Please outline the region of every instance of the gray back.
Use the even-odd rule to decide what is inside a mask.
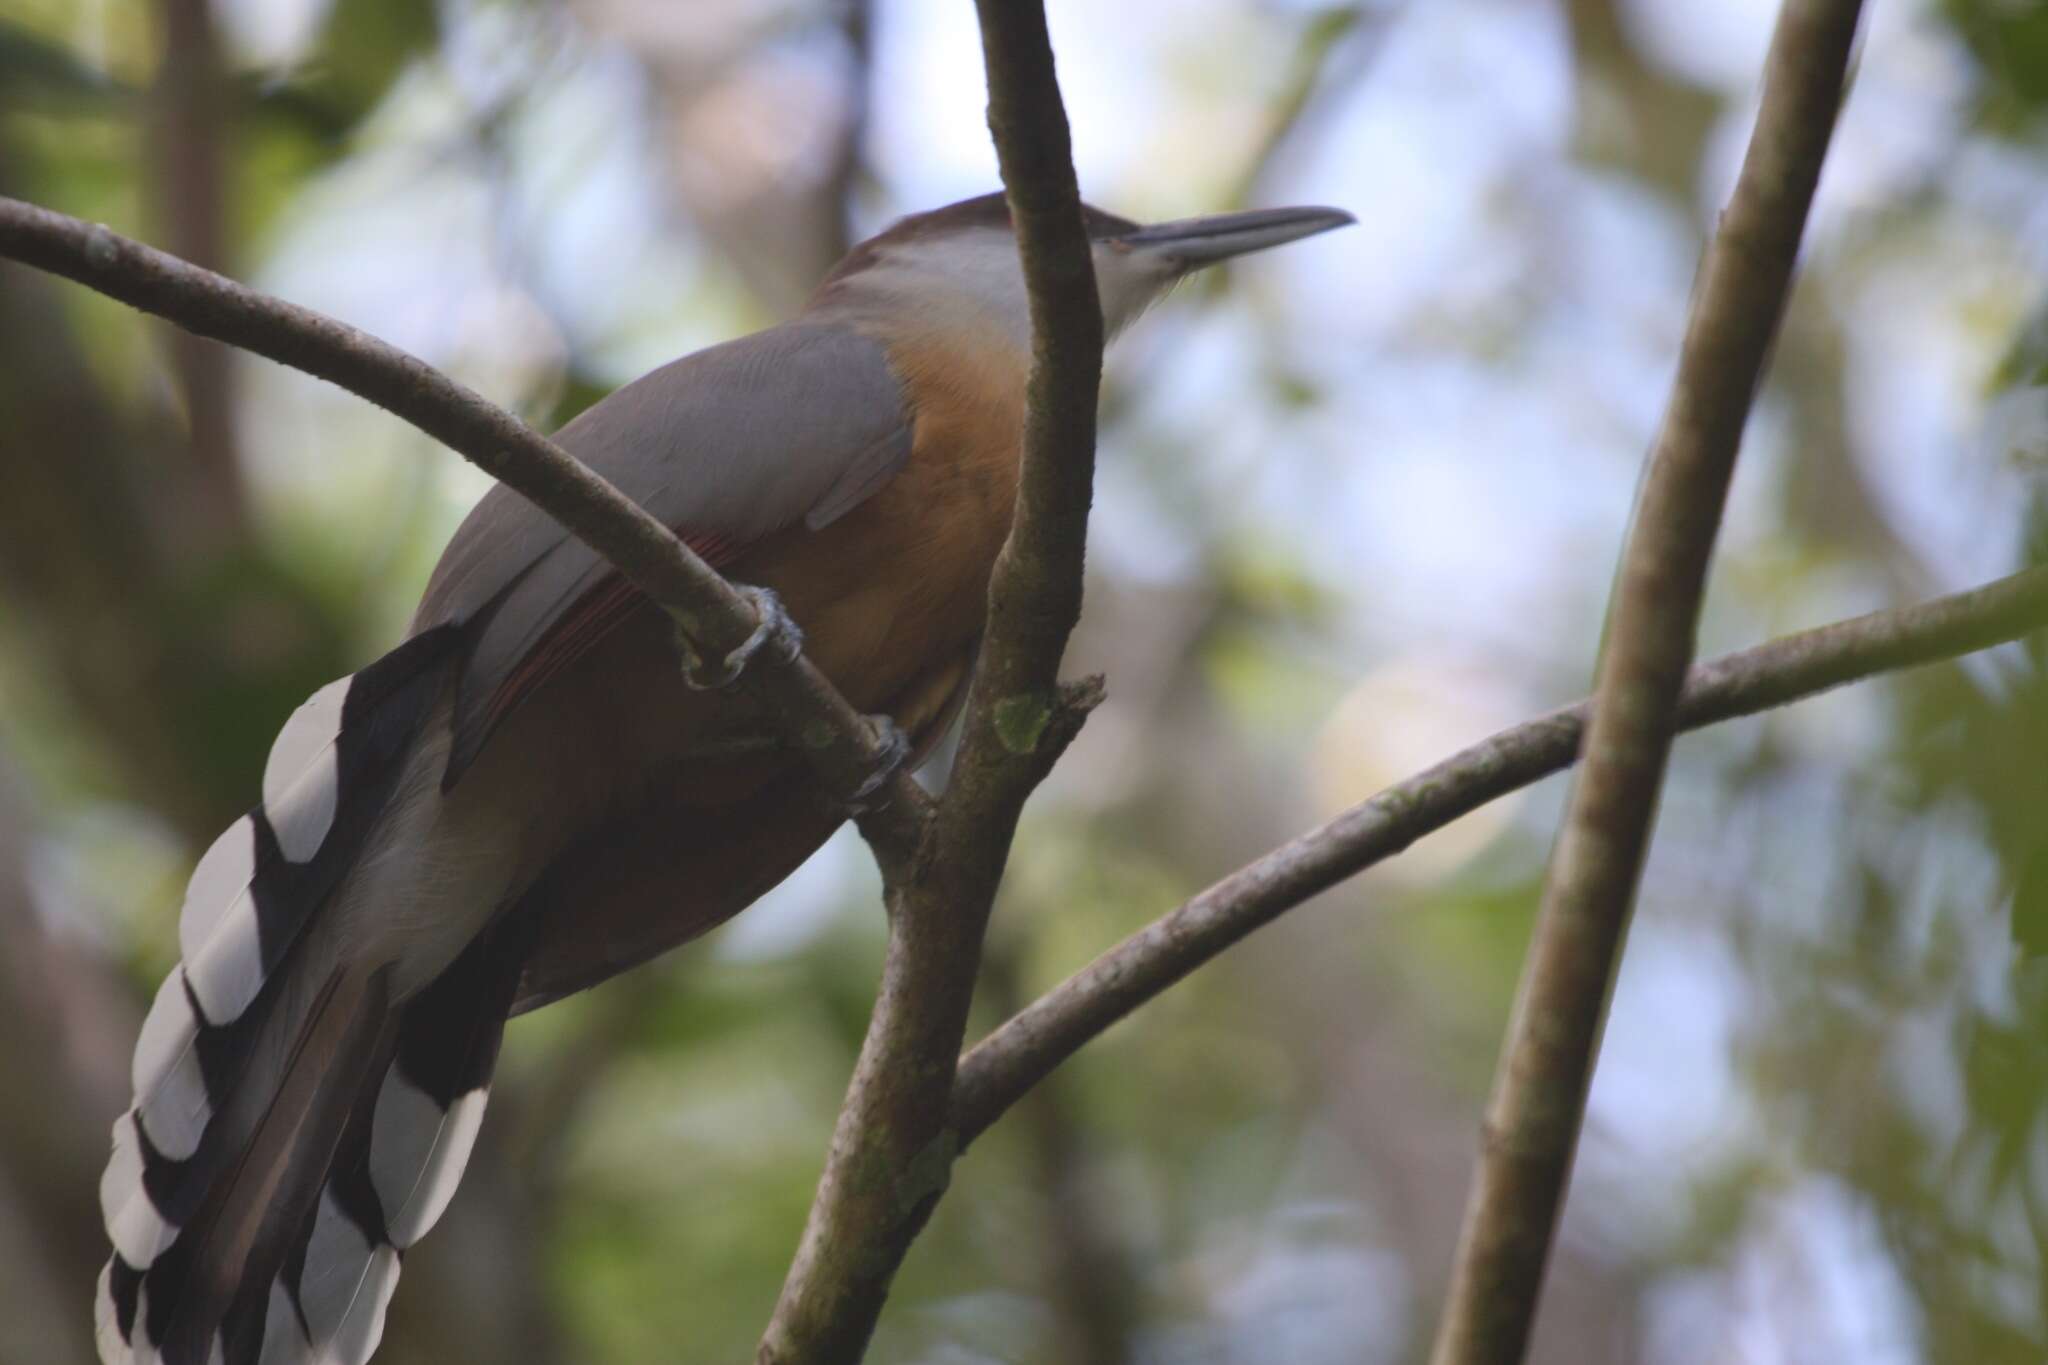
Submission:
[[[717,537],[736,548],[801,521],[815,530],[827,525],[877,491],[908,460],[913,416],[880,344],[843,326],[800,321],[687,355],[620,388],[562,428],[555,440],[669,526],[691,537]],[[455,770],[473,757],[483,737],[475,731],[498,688],[549,630],[612,570],[606,562],[520,495],[501,485],[487,493],[457,531],[436,567],[413,623],[415,633],[443,623],[476,623],[458,691]]]

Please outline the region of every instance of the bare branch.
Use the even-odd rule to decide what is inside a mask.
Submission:
[[[1000,1026],[961,1059],[951,1120],[964,1146],[982,1133],[1032,1087],[1095,1037],[1265,924],[1487,803],[1571,766],[1578,756],[1591,703],[1582,701],[1498,733],[1391,787],[1245,866],[1119,943]],[[1694,667],[1678,707],[1677,727],[1691,731],[1773,708],[1874,675],[1956,657],[2048,627],[2048,569],[2033,569],[1970,591],[1794,634]]]
[[[1100,693],[1099,683],[1059,687],[1057,667],[1079,612],[1104,327],[1042,4],[979,0],[990,95],[989,120],[1006,184],[1031,306],[1034,358],[1027,396],[1023,462],[1013,526],[992,574],[987,627],[948,794],[936,811],[923,862],[912,878],[884,874],[892,927],[880,990],[801,1244],[759,1352],[762,1362],[857,1360],[869,1339],[896,1269],[946,1186],[959,1143],[945,1121],[990,910],[1022,805],[1068,743]]]
[[[270,297],[109,231],[20,201],[0,196],[0,255],[71,279],[192,331],[245,349],[337,384],[398,416],[519,491],[606,558],[673,618],[702,654],[717,659],[742,646],[758,625],[753,605],[663,525],[572,456],[510,414],[405,351],[322,314]],[[784,661],[765,650],[754,658],[738,685],[760,700],[836,792],[855,793],[888,752],[871,727],[806,659]],[[885,807],[862,818],[863,832],[885,850],[908,850],[918,839],[928,802],[908,774],[892,778]]]
[[[141,1015],[104,959],[52,929],[39,908],[30,876],[31,808],[5,752],[0,754],[0,942],[0,1032],[11,1044],[0,1048],[0,1244],[0,1354],[58,1365],[94,1359],[89,1322],[73,1301],[107,1254],[94,1197],[108,1125],[123,1105],[129,1086],[129,1051]]]
[[[1486,1119],[1478,1168],[1432,1358],[1436,1365],[1510,1365],[1523,1359],[1576,1146],[1610,986],[1628,924],[1672,739],[1712,551],[1744,426],[1789,288],[1806,217],[1832,132],[1860,9],[1859,0],[1785,0],[1767,60],[1761,107],[1741,174],[1702,267],[1671,398],[1651,456],[1614,593],[1581,767],[1555,850]]]
[[[222,269],[226,259],[228,182],[225,147],[230,131],[223,109],[225,86],[219,39],[209,0],[158,0],[156,10],[163,37],[163,50],[153,93],[149,190],[161,234],[171,252],[206,269]],[[235,434],[232,357],[227,349],[195,336],[173,332],[168,347],[184,410],[191,477],[176,482],[170,493],[183,504],[172,525],[180,540],[203,559],[218,554],[242,533],[244,495]]]
[[[1097,1163],[1090,1147],[1088,1123],[1059,1077],[1050,1077],[1022,1099],[1017,1114],[1029,1180],[1037,1197],[1038,1282],[1055,1324],[1043,1356],[1073,1365],[1126,1365],[1139,1321],[1142,1277],[1097,1186]],[[1003,1018],[1017,1013],[1026,1002],[1019,967],[1025,946],[1017,925],[1038,920],[1035,904],[1016,905],[1013,893],[1005,891],[1008,931],[995,930],[983,961],[981,992],[984,1008]]]

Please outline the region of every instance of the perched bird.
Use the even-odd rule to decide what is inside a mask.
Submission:
[[[629,968],[724,921],[788,875],[846,818],[740,692],[689,686],[668,618],[548,516],[502,486],[480,500],[437,564],[406,641],[358,673],[321,688],[290,717],[269,753],[259,805],[220,836],[193,871],[178,924],[182,961],[160,988],[135,1050],[133,1108],[118,1121],[100,1195],[113,1255],[98,1284],[99,1346],[105,1362],[359,1364],[375,1351],[403,1252],[432,1226],[450,1200],[476,1135],[505,1020]],[[1009,525],[1018,476],[1030,339],[1027,303],[1005,198],[992,194],[905,219],[847,254],[793,322],[685,357],[625,386],[563,427],[557,441],[670,526],[731,579],[770,590],[802,630],[809,656],[859,710],[892,718],[916,759],[930,751],[966,689],[992,565]],[[1352,222],[1338,210],[1296,207],[1143,226],[1090,208],[1085,214],[1107,328],[1114,333],[1194,269]]]

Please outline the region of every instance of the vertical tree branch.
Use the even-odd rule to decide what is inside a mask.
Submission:
[[[1056,1077],[1047,1077],[1016,1106],[1020,1137],[1038,1203],[1040,1290],[1055,1320],[1047,1356],[1070,1365],[1125,1365],[1138,1322],[1139,1277],[1113,1224],[1114,1214],[1097,1195],[1084,1122],[1076,1112],[1075,1097]],[[1027,1002],[1021,978],[1022,943],[1015,937],[1013,912],[1010,935],[999,934],[989,944],[982,964],[981,991],[985,1008],[1000,1018],[1013,1018]],[[1033,921],[1035,906],[1022,906],[1024,922]]]
[[[1480,1161],[1433,1360],[1439,1365],[1495,1365],[1523,1358],[1580,1126],[1610,984],[1627,926],[1692,650],[1706,573],[1742,431],[1789,286],[1807,212],[1833,128],[1860,6],[1857,0],[1785,0],[1767,59],[1762,104],[1738,183],[1702,267],[1672,395],[1651,457],[1615,591],[1582,762],[1553,860],[1485,1124]]]
[[[1018,500],[1012,527],[991,577],[988,621],[952,778],[915,865],[883,861],[891,931],[877,1001],[798,1252],[759,1351],[763,1362],[857,1360],[873,1330],[893,1274],[946,1186],[960,1140],[948,1125],[949,1099],[990,910],[1022,806],[1099,696],[1099,682],[1062,689],[1056,671],[1079,612],[1104,327],[1042,3],[978,0],[990,92],[989,119],[1007,189],[1031,306],[1033,349]]]
[[[0,1354],[61,1365],[93,1359],[89,1314],[79,1308],[105,1251],[95,1193],[109,1126],[124,1105],[129,1087],[129,1056],[140,1013],[101,959],[52,932],[34,901],[28,860],[32,834],[30,808],[6,754],[0,755],[0,955],[0,1094],[0,1206],[8,1225],[0,1240]],[[52,1289],[61,1293],[53,1302],[37,1298]]]
[[[838,23],[848,48],[851,67],[847,82],[843,112],[844,123],[829,170],[816,194],[823,246],[819,254],[822,266],[811,278],[821,278],[857,240],[856,195],[867,173],[866,143],[872,120],[874,81],[873,0],[847,0]]]
[[[224,93],[220,47],[209,0],[159,0],[162,52],[153,98],[151,194],[169,252],[211,271],[225,269],[227,252]],[[174,484],[185,515],[175,519],[181,547],[207,557],[238,536],[244,509],[240,465],[233,424],[232,353],[226,345],[174,329],[167,341],[185,411],[191,458],[190,476]]]

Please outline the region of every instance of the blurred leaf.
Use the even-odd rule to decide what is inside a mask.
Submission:
[[[435,52],[440,36],[439,6],[414,0],[334,0],[308,66],[291,80],[258,88],[259,101],[326,140],[336,141],[359,124],[412,62]]]
[[[1402,942],[1403,986],[1429,1005],[1435,1027],[1442,1030],[1455,1081],[1481,1094],[1491,1073],[1532,930],[1540,894],[1541,863],[1528,861],[1522,877],[1499,885],[1455,884],[1418,895],[1423,903],[1394,921]]]
[[[336,0],[322,33],[320,87],[360,114],[379,101],[407,64],[415,58],[435,50],[440,34],[437,6],[405,0]]]
[[[581,372],[573,371],[564,376],[560,389],[542,423],[542,430],[556,431],[592,404],[608,395],[617,386]]]
[[[0,108],[11,106],[33,107],[47,112],[54,105],[100,110],[112,99],[132,99],[137,92],[83,61],[70,49],[5,19],[0,19]]]
[[[1987,387],[1993,395],[2015,388],[2048,386],[2048,300],[2043,300],[2017,331],[1990,377]]]
[[[1989,130],[2011,136],[2040,132],[2036,122],[2048,108],[2048,6],[2023,0],[1945,0],[1942,9],[1983,70],[1987,82],[1981,96],[1979,119]]]
[[[2039,1115],[2043,1099],[2043,1055],[2041,1047],[2018,1032],[1987,1021],[1979,1021],[1965,1051],[1965,1078],[1973,1123],[1986,1132],[1993,1145],[1991,1168],[1993,1193],[2002,1192],[2019,1172],[2025,1159],[2027,1143]]]
[[[2026,960],[2036,960],[2048,955],[2048,836],[2044,836],[2027,857],[2021,868],[2015,888],[2012,916],[2012,930],[2014,939]]]

